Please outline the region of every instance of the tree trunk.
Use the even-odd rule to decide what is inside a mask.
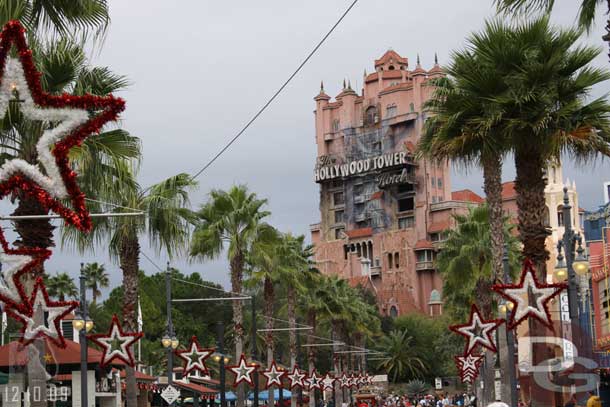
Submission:
[[[308,325],[312,327],[312,331],[312,335],[309,336],[307,341],[308,345],[311,345],[315,343],[315,337],[311,336],[316,334],[316,314],[314,310],[309,310],[307,317]],[[308,370],[309,374],[313,373],[315,369],[315,352],[313,346],[309,346],[308,349]],[[309,389],[309,407],[316,407],[315,398],[315,389]]]
[[[23,248],[49,248],[54,246],[53,239],[53,231],[55,227],[51,225],[50,220],[27,220],[14,222],[15,230],[19,235],[20,238],[14,242],[15,246]],[[46,384],[47,378],[46,371],[40,368],[40,361],[36,358],[29,358],[27,366],[27,376],[31,407],[46,407]],[[19,203],[12,215],[43,215],[49,212],[36,200],[25,194],[19,194]],[[23,276],[23,284],[26,292],[29,296],[33,289],[34,283],[37,277],[44,275],[44,265],[41,265],[34,269],[32,274]],[[30,346],[37,347],[35,352],[32,348],[32,352],[44,355],[46,353],[44,340],[38,340]],[[42,324],[44,317],[43,312],[35,312],[34,319],[37,324]],[[39,393],[43,397],[37,398],[32,396]]]
[[[519,236],[523,246],[523,257],[532,261],[536,269],[536,273],[540,281],[546,281],[546,262],[549,258],[549,253],[546,248],[546,241],[549,231],[545,224],[546,211],[545,188],[546,184],[544,176],[545,162],[540,153],[532,149],[523,148],[515,151],[515,163],[517,175],[515,188],[517,193],[517,201],[519,221]],[[554,394],[538,385],[532,377],[531,394],[531,399],[534,405],[543,407],[552,406],[554,402]],[[532,360],[532,365],[536,366],[550,357],[552,352],[545,344],[535,344],[531,350]],[[530,337],[536,337],[547,336],[543,325],[530,318],[528,322]]]
[[[273,283],[270,278],[265,278],[264,283],[264,290],[265,312],[266,319],[265,323],[267,331],[266,334],[267,358],[267,366],[270,367],[274,360],[274,343],[273,332],[270,330],[274,327],[273,320],[274,290]],[[270,386],[268,389],[268,406],[274,406],[275,401],[274,396],[274,387]]]
[[[296,303],[296,291],[293,285],[288,284],[287,291],[287,311],[290,331],[289,332],[289,342],[290,364],[290,371],[292,372],[296,366],[297,356],[297,343],[296,322],[295,301]],[[295,391],[292,391],[291,400],[291,407],[296,407],[297,401],[297,395]]]
[[[501,175],[502,171],[501,164],[502,164],[500,155],[486,158],[483,162],[484,189],[488,206],[489,212],[490,235],[492,255],[492,265],[493,277],[497,278],[503,275],[503,268],[504,232],[503,223],[504,215],[502,205],[502,192]]]
[[[124,329],[129,332],[137,332],[137,326],[136,308],[138,299],[138,283],[139,261],[140,246],[136,235],[125,239],[121,242],[120,253],[119,252],[120,267],[123,273],[123,303],[122,308]],[[137,387],[134,368],[130,367],[126,367],[126,407],[137,407]]]
[[[239,360],[240,356],[243,352],[244,329],[243,326],[243,303],[239,300],[235,300],[232,302],[235,337],[235,360]],[[230,260],[231,277],[232,291],[237,295],[241,295],[242,291],[244,258],[243,253],[238,249]],[[237,389],[237,407],[245,407],[245,389],[243,384],[240,384]]]
[[[545,162],[538,152],[524,148],[515,151],[516,181],[515,188],[517,193],[518,221],[519,238],[523,244],[523,257],[534,262],[540,281],[546,281],[546,262],[549,258],[549,253],[546,249],[546,239],[550,232],[545,225],[545,216],[546,203],[544,190],[546,185],[544,174]]]

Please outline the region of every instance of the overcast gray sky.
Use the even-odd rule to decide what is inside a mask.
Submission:
[[[121,95],[127,100],[127,109],[123,116],[122,126],[143,140],[144,156],[140,179],[145,186],[180,172],[195,172],[213,156],[249,119],[296,67],[352,0],[270,0],[225,2],[202,0],[110,0],[112,23],[104,45],[95,62],[129,77],[133,85]],[[418,52],[425,68],[431,68],[436,51],[442,64],[447,61],[452,50],[462,47],[467,34],[481,28],[485,19],[495,16],[491,0],[361,0],[335,32],[275,102],[227,153],[199,178],[200,188],[191,195],[195,206],[204,201],[210,188],[227,188],[236,183],[244,183],[261,196],[269,199],[272,223],[281,230],[308,234],[308,225],[318,221],[318,189],[311,179],[315,156],[313,100],[323,79],[327,93],[333,96],[339,93],[344,78],[350,79],[355,90],[361,88],[363,70],[373,71],[373,60],[391,48],[414,63]],[[603,178],[610,179],[609,163],[578,169],[565,162],[564,174],[577,182],[582,207],[593,208],[601,203]],[[76,275],[79,262],[96,260],[106,263],[114,287],[120,283],[120,270],[107,259],[103,250],[82,259],[70,252],[58,249],[46,268],[51,272],[61,270]],[[205,278],[228,286],[228,269],[225,261],[191,264],[177,260],[176,265],[186,271],[200,271]],[[452,183],[454,189],[469,188],[481,194],[482,179],[478,170],[467,173],[454,171]],[[575,22],[578,1],[558,0],[553,19],[564,26]],[[596,26],[586,41],[601,47],[604,18],[600,11]],[[505,181],[514,178],[514,170],[509,162],[505,169]],[[609,66],[605,51],[596,62],[601,66]],[[144,258],[140,266],[149,273],[155,270]],[[161,254],[154,256],[161,266],[168,260]],[[609,83],[595,92],[602,95],[610,89]],[[143,244],[143,250],[153,256],[153,251]]]

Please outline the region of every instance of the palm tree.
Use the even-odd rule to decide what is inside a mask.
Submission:
[[[226,248],[230,266],[232,291],[237,294],[242,293],[243,277],[245,263],[252,246],[262,232],[269,228],[262,220],[271,214],[262,208],[267,204],[267,200],[258,198],[256,194],[249,192],[246,186],[233,186],[229,191],[217,190],[210,191],[210,200],[201,207],[197,213],[198,221],[192,237],[190,253],[192,257],[203,259],[216,259]],[[236,358],[243,352],[243,313],[241,301],[234,301],[233,306]],[[244,407],[244,393],[242,387],[238,392],[238,407]]]
[[[109,286],[109,276],[105,269],[104,264],[92,263],[88,263],[84,265],[84,272],[86,283],[87,288],[91,289],[92,293],[92,299],[95,304],[101,295],[100,288],[105,288]]]
[[[44,89],[52,94],[69,93],[81,93],[85,89],[94,94],[107,94],[108,90],[117,91],[124,87],[126,82],[124,77],[113,74],[106,69],[91,68],[88,64],[82,47],[75,43],[64,39],[54,43],[30,43],[36,65],[42,74],[41,81]],[[87,196],[103,200],[106,186],[113,182],[122,167],[115,166],[115,162],[131,160],[140,156],[138,139],[119,129],[107,129],[103,133],[85,140],[81,147],[73,148],[70,154],[71,165],[79,175],[78,183]],[[20,108],[18,104],[11,105],[11,114],[4,115],[0,129],[0,165],[15,158],[20,158],[32,164],[37,164],[36,144],[45,131],[56,124],[43,121],[27,119],[19,113]],[[15,242],[15,246],[29,248],[48,248],[54,246],[53,237],[54,226],[46,219],[15,221],[15,229],[20,238]],[[19,199],[13,215],[45,215],[49,211],[26,193],[18,193],[13,197]],[[33,365],[28,367],[29,385],[33,388],[36,382],[44,379]],[[95,185],[89,183],[93,178],[85,172],[97,163],[112,171],[99,172],[95,178]],[[33,279],[24,282],[28,291],[32,289]],[[40,275],[45,274],[42,264],[34,273]],[[33,407],[44,404],[33,401]]]
[[[110,22],[107,0],[80,0],[76,1],[48,0],[14,0],[0,2],[0,20],[2,24],[10,20],[19,20],[29,32],[50,36],[72,37],[77,40],[79,35],[86,39],[91,34],[98,38],[104,34]]]
[[[449,77],[436,79],[435,88],[432,98],[428,100],[425,107],[432,115],[426,122],[423,136],[419,143],[419,153],[431,159],[442,161],[449,160],[467,167],[475,164],[483,169],[484,189],[490,213],[489,219],[492,232],[490,241],[492,250],[492,271],[497,276],[502,276],[502,259],[504,243],[503,231],[502,184],[502,160],[505,150],[497,127],[498,121],[495,111],[488,109],[484,96],[497,87],[502,78],[497,75],[490,65],[478,65],[475,51],[467,50],[455,53],[450,64],[445,70]]]
[[[456,228],[446,231],[448,235],[442,250],[438,255],[436,264],[443,279],[443,288],[445,309],[451,313],[456,320],[462,320],[467,317],[471,304],[475,302],[484,315],[492,315],[494,310],[491,286],[496,283],[499,276],[495,275],[492,270],[493,250],[490,244],[492,233],[489,222],[490,211],[486,205],[471,207],[466,215],[455,215]],[[507,217],[503,217],[501,230],[509,248],[509,257],[513,265],[512,270],[518,270],[519,243],[511,232],[513,228]]]
[[[533,11],[542,11],[548,13],[551,11],[555,3],[555,0],[494,0],[500,11],[516,14],[528,14]],[[606,5],[606,14],[610,14],[610,3],[606,0],[580,0],[580,9],[578,15],[578,25],[588,31],[590,30],[593,24],[599,7],[603,7],[604,2]],[[610,49],[610,19],[605,27],[607,33],[601,38],[608,43]]]
[[[58,273],[54,276],[47,276],[45,279],[45,284],[47,288],[48,292],[50,296],[58,298],[59,301],[65,301],[67,297],[75,298],[79,295],[75,284],[72,278],[66,273],[62,272],[63,273]]]
[[[427,368],[423,362],[418,356],[419,352],[413,345],[414,340],[407,330],[400,331],[394,330],[382,338],[379,344],[379,349],[389,356],[380,362],[378,368],[386,372],[391,378],[394,383],[403,378],[408,377],[416,378],[421,377],[427,372]]]
[[[547,16],[525,23],[506,23],[499,21],[487,23],[483,32],[471,35],[467,46],[475,56],[475,63],[502,79],[478,97],[496,117],[494,131],[508,150],[512,151],[515,156],[517,201],[519,217],[519,236],[523,244],[523,255],[535,262],[542,278],[545,276],[545,265],[548,255],[545,244],[548,233],[545,224],[545,169],[550,162],[559,160],[562,153],[570,156],[581,162],[586,162],[599,154],[610,155],[610,138],[608,134],[610,106],[604,98],[587,99],[592,87],[610,78],[610,74],[606,70],[593,68],[588,65],[601,52],[596,48],[576,45],[582,31],[572,29],[562,30],[552,27]]]

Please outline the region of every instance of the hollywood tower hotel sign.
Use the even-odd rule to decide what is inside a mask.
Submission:
[[[419,312],[435,315],[442,313],[442,283],[435,265],[435,258],[444,238],[444,231],[451,226],[451,214],[465,209],[465,203],[451,200],[448,164],[414,159],[413,153],[421,134],[425,118],[422,107],[433,91],[433,79],[443,74],[437,62],[428,72],[418,62],[412,70],[407,59],[391,50],[375,61],[375,72],[364,76],[362,93],[355,92],[348,81],[333,102],[322,87],[315,99],[316,105],[315,118],[317,158],[313,176],[320,189],[320,222],[311,226],[317,266],[324,274],[336,274],[355,285],[360,284],[369,289],[377,296],[379,307],[383,313],[393,316],[410,312]]]

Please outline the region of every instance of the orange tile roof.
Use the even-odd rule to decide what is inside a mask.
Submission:
[[[450,227],[449,220],[443,220],[445,221],[431,223],[428,228],[428,232],[431,233],[435,233],[444,231],[449,229]]]
[[[393,91],[402,90],[411,90],[413,86],[412,83],[404,82],[389,86],[383,89],[379,94],[382,95]]]
[[[405,58],[401,57],[398,53],[393,50],[389,50],[384,53],[384,54],[380,59],[376,59],[375,61],[375,65],[376,67],[383,64],[389,62],[391,58],[392,59],[398,63],[407,64],[408,62],[407,58]]]
[[[218,393],[218,390],[213,389],[200,385],[192,383],[186,383],[179,381],[174,381],[173,384],[184,389],[193,391],[201,395],[206,394],[214,394]]]
[[[66,348],[62,349],[58,347],[50,341],[45,341],[47,352],[52,356],[54,361],[60,365],[80,364],[80,344],[66,339]],[[27,350],[17,342],[13,341],[6,345],[0,347],[0,367],[15,366],[25,366],[27,363]],[[88,349],[88,363],[100,363],[102,356],[102,352],[90,347]],[[122,366],[125,364],[117,361],[112,363],[113,365]]]
[[[362,237],[371,236],[373,231],[371,227],[367,227],[369,228],[355,229],[347,231],[346,230],[346,235],[350,238],[357,238]]]
[[[434,249],[433,243],[427,240],[419,240],[416,244],[414,248],[415,250]]]
[[[451,195],[451,199],[455,201],[461,201],[477,203],[483,203],[484,199],[480,196],[472,191],[468,189],[463,189],[465,190],[453,191]]]
[[[512,181],[510,182],[506,182],[502,184],[502,199],[505,200],[511,199],[516,197],[517,195],[515,189],[515,183],[516,182]]]
[[[368,75],[367,76],[365,79],[365,82],[370,82],[379,80],[378,79],[378,73],[376,72]]]

